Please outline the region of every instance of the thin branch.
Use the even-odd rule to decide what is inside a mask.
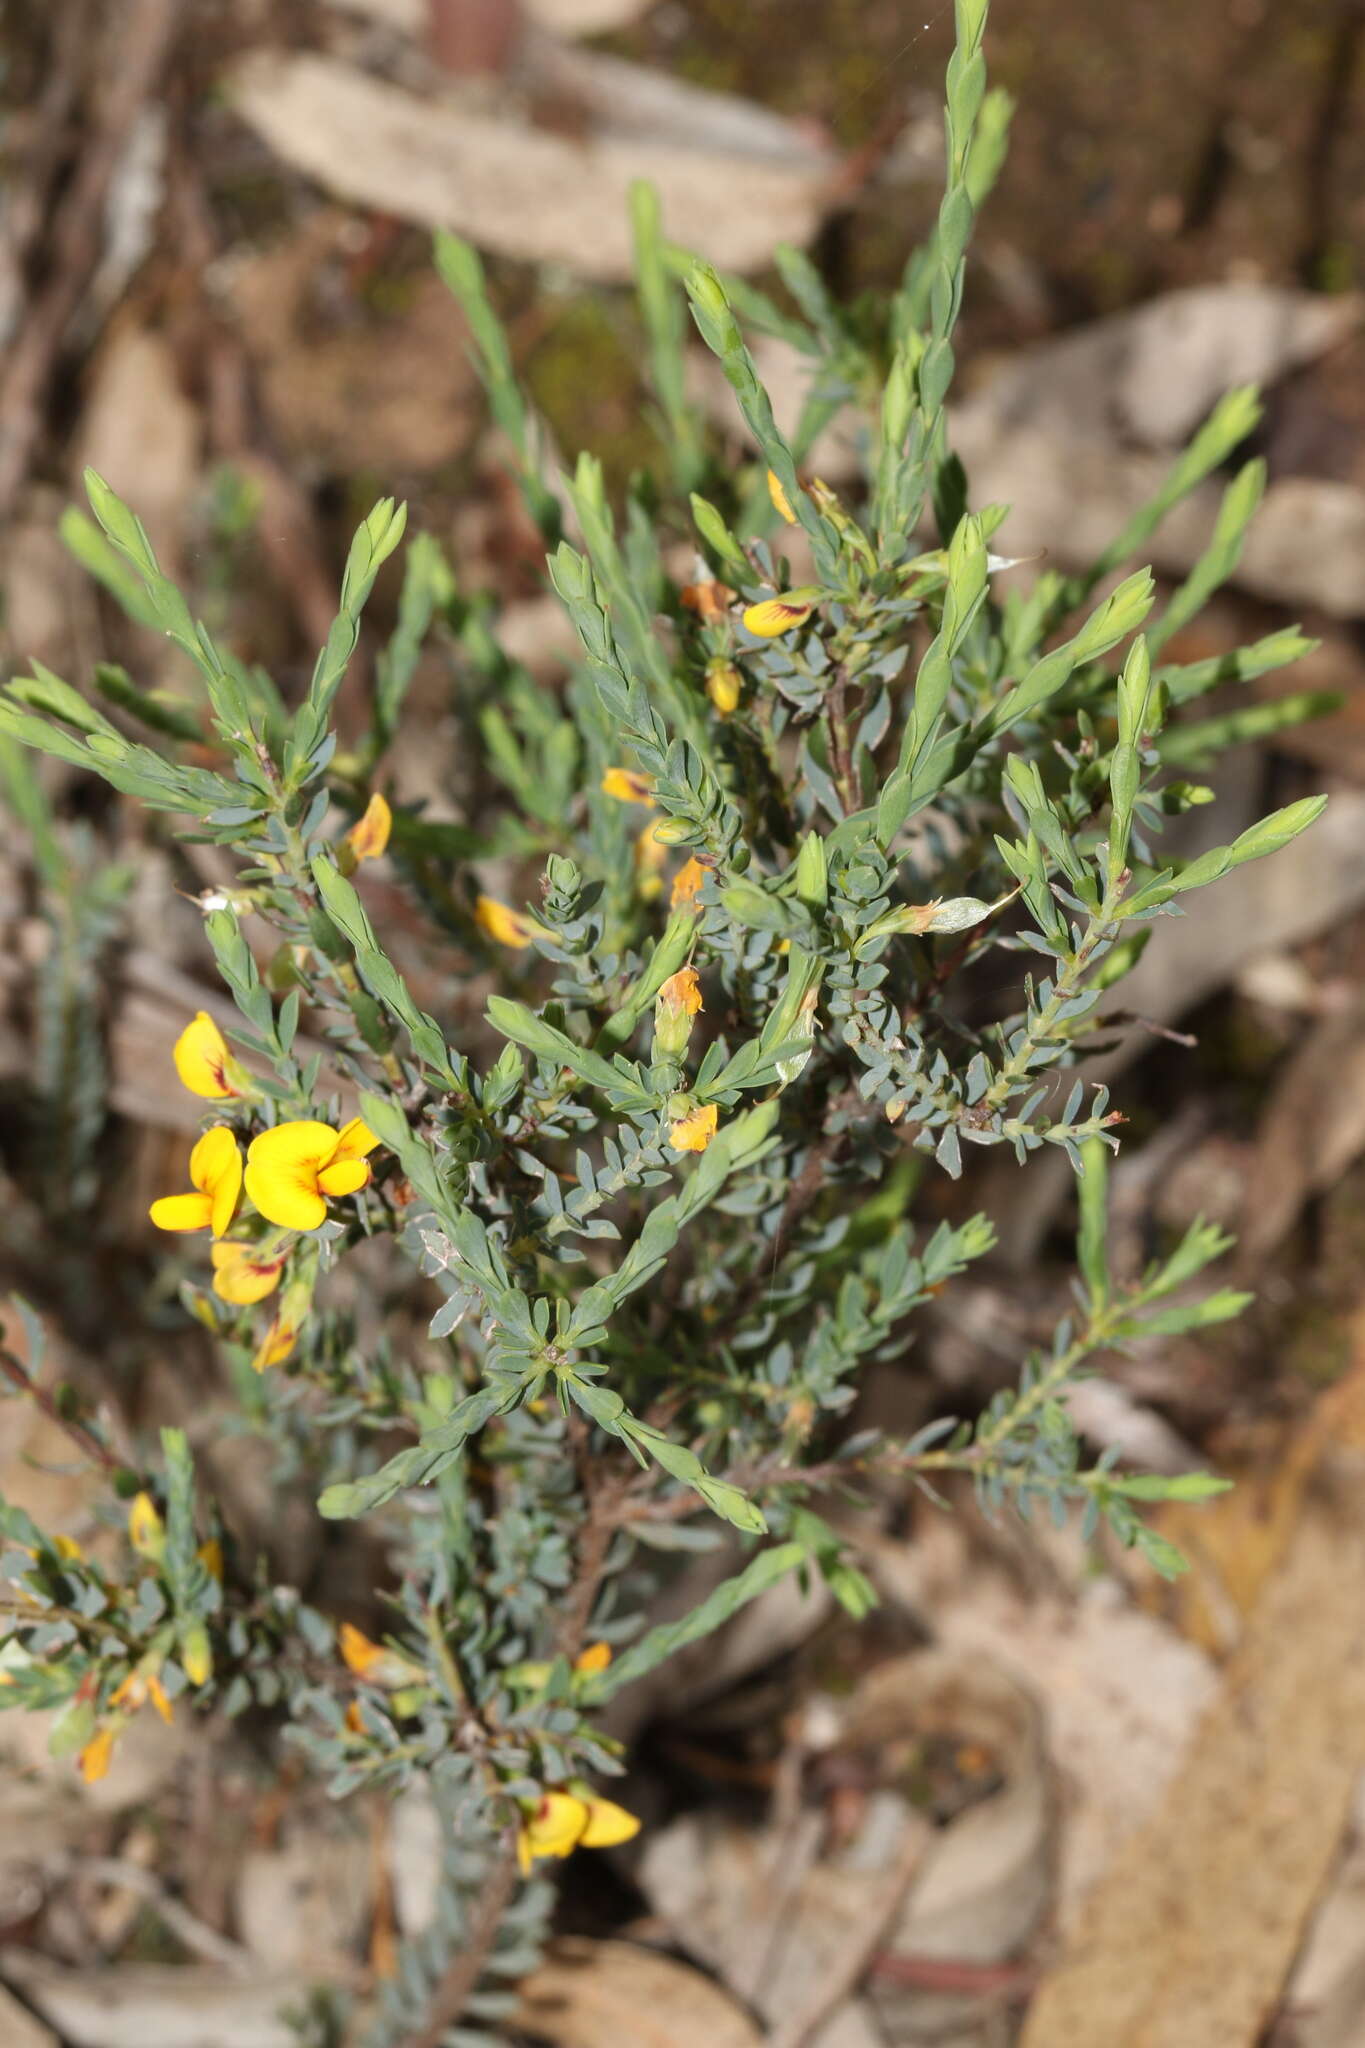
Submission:
[[[432,1993],[425,2023],[399,2043],[397,2048],[440,2048],[448,2029],[459,2019],[480,1978],[518,1883],[518,1866],[515,1837],[509,1829],[485,1879],[478,1907],[469,1925],[464,1945]]]
[[[54,1396],[32,1378],[20,1360],[6,1349],[0,1347],[0,1378],[7,1380],[17,1393],[28,1396],[50,1422],[66,1434],[83,1456],[99,1464],[111,1477],[124,1471],[126,1466],[95,1434],[84,1422],[64,1414]]]

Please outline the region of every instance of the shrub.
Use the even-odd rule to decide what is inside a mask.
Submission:
[[[246,1424],[276,1442],[283,1483],[311,1485],[323,1518],[368,1517],[390,1560],[382,1643],[250,1570],[225,1537],[179,1432],[134,1471],[67,1402],[60,1411],[103,1473],[127,1540],[108,1563],[4,1508],[11,1628],[0,1662],[6,1705],[62,1707],[53,1743],[96,1777],[134,1712],[267,1709],[336,1793],[425,1782],[446,1824],[441,1908],[369,2015],[372,2043],[490,2039],[548,1915],[543,1860],[628,1837],[636,1822],[602,1790],[624,1766],[598,1715],[609,1697],[789,1573],[820,1574],[854,1617],[874,1595],[816,1502],[868,1472],[971,1475],[987,1509],[1079,1511],[1167,1572],[1180,1564],[1140,1504],[1217,1485],[1201,1476],[1166,1483],[1087,1460],[1063,1401],[1069,1382],[1115,1346],[1228,1318],[1244,1297],[1187,1287],[1225,1243],[1202,1223],[1136,1282],[1112,1278],[1105,1257],[1105,1167],[1122,1119],[1100,1088],[1056,1086],[1096,1029],[1101,1001],[1189,892],[1292,839],[1322,807],[1298,802],[1187,865],[1160,853],[1166,820],[1209,798],[1164,765],[1214,756],[1239,724],[1196,716],[1206,691],[1286,665],[1308,643],[1285,631],[1225,659],[1163,663],[1164,646],[1233,567],[1263,479],[1256,461],[1233,476],[1208,554],[1161,609],[1145,568],[1115,579],[1173,503],[1221,464],[1257,418],[1249,390],[1222,401],[1157,496],[1085,571],[994,591],[1004,506],[973,510],[944,422],[968,234],[1003,157],[1009,102],[984,90],[984,0],[960,0],[947,95],[947,184],[935,232],[885,303],[837,307],[805,255],[778,251],[784,306],[666,243],[650,191],[635,194],[640,304],[667,464],[613,508],[592,458],[552,488],[475,252],[449,235],[437,244],[582,655],[560,694],[531,681],[427,536],[408,547],[395,630],[374,665],[363,733],[342,746],[332,719],[376,575],[403,540],[404,511],[383,500],[354,537],[335,621],[301,703],[217,645],[164,575],[136,517],[96,475],[67,538],[98,578],[185,654],[201,694],[172,703],[105,669],[92,698],[37,665],[0,704],[9,778],[36,819],[42,800],[15,768],[16,741],[95,774],[238,862],[237,884],[203,902],[205,935],[241,1018],[226,1040],[208,1015],[186,1020],[175,1061],[207,1127],[152,1221],[186,1238],[184,1303],[215,1335]],[[1078,1176],[1075,1307],[987,1412],[892,1442],[848,1428],[865,1364],[904,1353],[919,1309],[992,1248],[992,1221],[936,1199],[972,1147],[1007,1147],[1028,1166],[1060,1147]],[[465,824],[434,821],[384,773],[420,652],[433,635],[453,658],[465,757],[481,762]],[[684,299],[729,382],[756,458],[727,463],[686,393]],[[677,1550],[733,1546],[730,1575],[679,1623],[647,1628],[651,1586]],[[817,432],[845,402],[863,408],[865,478],[842,498],[806,468]],[[783,438],[743,330],[792,342],[810,370],[799,426]],[[425,937],[398,945],[367,906],[366,862],[387,848]],[[490,973],[487,1025],[456,1046],[431,991]],[[1000,955],[1019,1007],[980,1030],[979,964]],[[506,901],[480,889],[472,863],[494,857],[525,880]],[[27,1368],[7,1358],[8,1379],[41,1398],[36,1325]],[[327,1050],[299,1056],[301,1019]]]

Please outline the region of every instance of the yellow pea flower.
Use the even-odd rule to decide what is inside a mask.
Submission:
[[[703,1010],[700,980],[694,968],[685,966],[663,981],[655,1001],[670,1012],[693,1017]]]
[[[287,1361],[296,1347],[311,1299],[305,1300],[301,1305],[291,1304],[286,1296],[280,1308],[273,1317],[252,1358],[252,1368],[258,1374]]]
[[[705,685],[707,694],[718,715],[723,718],[731,716],[740,702],[742,691],[742,674],[735,664],[724,658],[715,658],[707,664]]]
[[[474,921],[486,935],[497,943],[510,948],[523,949],[530,945],[534,937],[548,934],[534,919],[487,895],[480,894],[474,905]]]
[[[695,907],[697,895],[707,879],[709,870],[693,855],[685,863],[676,876],[672,885],[670,907],[674,910],[687,907]]]
[[[777,637],[802,625],[809,619],[814,609],[813,603],[789,597],[768,599],[749,605],[742,614],[743,624],[752,635],[764,638]]]
[[[582,1796],[567,1791],[547,1791],[536,1805],[523,1807],[523,1819],[517,1835],[518,1862],[523,1874],[529,1874],[535,1861],[547,1857],[565,1858],[579,1847],[609,1847],[632,1838],[639,1831],[639,1820],[617,1804],[587,1793]]]
[[[347,1668],[362,1680],[391,1690],[409,1685],[423,1677],[421,1667],[397,1652],[372,1640],[350,1622],[343,1622],[338,1632],[338,1646]]]
[[[138,1554],[158,1562],[164,1553],[165,1541],[164,1525],[155,1504],[147,1492],[141,1491],[134,1497],[129,1510],[127,1528],[130,1543]]]
[[[236,1138],[228,1125],[213,1125],[196,1143],[189,1156],[189,1177],[195,1192],[160,1198],[150,1206],[149,1217],[159,1228],[175,1231],[191,1231],[209,1227],[216,1238],[224,1236],[232,1221],[243,1184],[243,1165]]]
[[[723,618],[736,593],[722,582],[709,580],[684,586],[679,591],[680,602],[705,622],[710,623]]]
[[[392,827],[392,814],[390,806],[382,794],[376,792],[371,795],[364,813],[345,835],[343,845],[349,849],[351,860],[356,863],[379,858],[386,850]]]
[[[637,837],[635,851],[636,877],[638,891],[643,900],[651,901],[662,893],[661,872],[667,858],[667,843],[658,837],[661,820],[654,820],[649,823]]]
[[[220,1299],[233,1305],[250,1305],[264,1299],[277,1289],[287,1258],[287,1251],[264,1255],[256,1246],[224,1240],[211,1245],[211,1257],[214,1268],[213,1289]]]
[[[688,965],[666,978],[655,995],[653,1051],[656,1060],[679,1062],[686,1051],[692,1028],[692,1020],[702,1009],[701,987],[696,971]]]
[[[173,1708],[157,1673],[153,1670],[134,1667],[110,1696],[110,1706],[135,1711],[150,1702],[163,1722],[170,1726],[173,1720]]]
[[[211,1537],[197,1548],[196,1556],[210,1576],[220,1585],[224,1582],[224,1558],[222,1546],[217,1537]]]
[[[603,792],[619,801],[653,805],[654,778],[644,772],[614,765],[606,770],[599,784]]]
[[[566,1792],[545,1792],[536,1806],[523,1809],[524,1817],[517,1836],[518,1861],[523,1874],[529,1874],[535,1860],[548,1857],[567,1857],[578,1846],[587,1824],[588,1815],[585,1802]]]
[[[100,1728],[78,1753],[78,1764],[83,1780],[89,1785],[101,1780],[107,1773],[112,1756],[115,1737],[114,1730],[107,1728]]]
[[[613,1653],[610,1644],[600,1640],[587,1645],[574,1661],[574,1668],[577,1673],[588,1675],[594,1675],[607,1669],[612,1661]]]
[[[190,1092],[209,1099],[252,1098],[257,1092],[249,1075],[230,1053],[219,1027],[207,1012],[200,1010],[177,1038],[172,1055],[179,1079]]]
[[[781,481],[773,469],[769,468],[767,472],[767,486],[771,503],[786,523],[791,524],[797,523],[797,518]]]
[[[52,1537],[52,1547],[64,1562],[74,1562],[81,1561],[84,1555],[82,1547],[76,1540],[60,1532]]]
[[[694,1106],[676,1117],[669,1127],[669,1144],[675,1151],[703,1153],[714,1137],[718,1122],[718,1107],[712,1104],[703,1106]]]
[[[594,1795],[584,1799],[588,1814],[587,1823],[580,1838],[580,1846],[595,1848],[615,1846],[633,1838],[640,1830],[640,1820],[616,1802]]]
[[[266,1220],[283,1227],[305,1231],[317,1229],[327,1217],[327,1199],[354,1194],[367,1184],[371,1175],[366,1156],[380,1141],[358,1117],[337,1130],[321,1121],[293,1120],[266,1130],[253,1139],[248,1150],[245,1177],[246,1194]]]

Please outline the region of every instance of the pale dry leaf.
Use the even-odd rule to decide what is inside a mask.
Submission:
[[[935,1835],[890,1945],[891,1952],[993,1964],[1016,1953],[1038,1923],[1050,1897],[1055,1815],[1043,1720],[1034,1693],[989,1657],[946,1644],[874,1667],[851,1700],[842,1739],[855,1753],[879,1746],[893,1752],[911,1730],[918,1739],[939,1734],[988,1753],[1001,1780],[1000,1790],[963,1810]]]
[[[609,33],[629,25],[648,11],[654,0],[521,0],[525,12],[540,27],[562,37],[585,37]]]
[[[132,278],[153,247],[159,213],[165,198],[169,118],[167,106],[156,101],[144,106],[132,128],[106,198],[103,253],[85,299],[89,314],[103,318],[118,303]]]
[[[298,1814],[278,1848],[253,1847],[246,1852],[236,1874],[234,1921],[241,1940],[266,1972],[333,1981],[348,1971],[372,1902],[373,1850],[365,1835],[338,1825],[336,1816],[321,1816]]]
[[[1249,1271],[1285,1238],[1308,1199],[1330,1187],[1365,1150],[1365,1009],[1355,1005],[1346,1015],[1325,1017],[1312,1028],[1277,1077],[1259,1122],[1254,1149],[1243,1184],[1238,1249],[1240,1259]]]
[[[961,1518],[936,1515],[926,1520],[911,1544],[882,1537],[867,1539],[869,1568],[880,1591],[918,1616],[932,1615],[940,1637],[956,1654],[1000,1669],[1028,1690],[1040,1709],[1045,1744],[1060,1791],[1062,1818],[1056,1834],[1056,1911],[1061,1926],[1069,1926],[1081,1899],[1128,1837],[1151,1815],[1217,1685],[1216,1670],[1207,1655],[1138,1606],[1119,1582],[1088,1577],[1079,1554],[1070,1563],[1053,1550],[1048,1579],[1065,1583],[1068,1591],[1023,1593],[1016,1578],[981,1556]]]
[[[1084,562],[1096,554],[1164,482],[1171,458],[1123,447],[1113,440],[1061,434],[1029,425],[1010,428],[1001,421],[989,397],[972,400],[954,415],[950,437],[981,496],[1012,506],[1005,536],[1011,551],[1022,556],[1041,549],[1062,565]],[[1365,610],[1365,493],[1350,484],[1287,476],[1272,483],[1247,536],[1235,581],[1240,589],[1292,605],[1317,605],[1337,617],[1357,617]],[[1221,500],[1222,485],[1209,482],[1174,508],[1144,548],[1145,557],[1163,574],[1184,576],[1207,545]]]
[[[666,233],[722,267],[748,272],[767,263],[777,242],[809,240],[825,207],[832,159],[815,150],[807,163],[770,162],[734,153],[699,153],[680,144],[605,135],[579,141],[456,103],[427,100],[323,55],[274,53],[239,66],[227,84],[237,114],[287,163],[351,203],[426,225],[454,229],[487,250],[532,262],[553,261],[587,277],[620,282],[634,275],[628,197],[633,180],[648,177],[658,188]]]
[[[714,90],[662,71],[595,50],[577,50],[548,37],[535,39],[528,53],[529,66],[538,82],[547,90],[562,97],[602,135],[643,138],[675,145],[699,155],[716,155],[781,163],[807,170],[826,161],[819,131],[807,128],[744,95]]]
[[[1357,1782],[1349,1842],[1316,1913],[1286,1992],[1282,2017],[1293,2048],[1359,2048],[1365,2033],[1365,1776]],[[1275,2048],[1278,2032],[1266,2046]]]
[[[58,2037],[22,2006],[9,1991],[0,1986],[0,2039],[6,2048],[60,2048]]]
[[[56,530],[65,499],[60,494],[43,490],[27,494],[22,515],[6,528],[0,570],[0,651],[9,669],[20,674],[37,658],[63,676],[86,665],[99,643],[97,603],[90,580],[70,554]]]
[[[681,1944],[745,1996],[773,2024],[788,2018],[822,1993],[834,1960],[875,1910],[886,1883],[885,1868],[833,1867],[815,1862],[806,1847],[768,1829],[754,1830],[712,1812],[686,1816],[649,1835],[637,1873],[648,1898]],[[871,2048],[878,2038],[874,2022],[858,2001],[852,2001],[821,2032],[812,2048]],[[904,1803],[886,1794],[890,1836],[896,1839],[910,1818]]]
[[[522,1985],[518,2026],[554,2048],[604,2048],[609,2042],[632,2048],[751,2048],[761,2048],[762,2037],[741,2006],[701,1973],[668,1957],[625,1942],[577,1938],[558,1941]]]
[[[292,2048],[298,2035],[279,2015],[285,2007],[302,2005],[308,1989],[303,1980],[260,1977],[252,1981],[193,1966],[123,1965],[106,1969],[68,1970],[13,1947],[2,1952],[3,1972],[72,2048]]]
[[[1222,283],[1166,292],[1132,309],[1032,345],[996,363],[972,403],[987,405],[999,426],[1074,439],[1115,440],[1168,451],[1184,444],[1225,392],[1245,382],[1263,387],[1335,346],[1360,325],[1360,301],[1254,283]]]
[[[653,0],[520,0],[525,15],[539,27],[559,36],[576,37],[603,34],[625,27],[645,13]],[[330,4],[340,11],[369,19],[415,37],[423,31],[428,17],[429,0],[330,0]]]
[[[1312,1430],[1321,1466],[1337,1483],[1302,1491],[1302,1515],[1261,1588],[1223,1685],[1155,1815],[1128,1842],[1083,1907],[1071,1941],[1031,2005],[1020,2048],[1093,2048],[1097,2041],[1131,2044],[1131,2048],[1254,2048],[1279,2005],[1286,1979],[1336,1855],[1365,1757],[1365,1639],[1358,1620],[1365,1597],[1365,1530],[1360,1481],[1365,1459],[1365,1363],[1358,1362],[1348,1379],[1321,1403]],[[1355,1331],[1357,1359],[1365,1362],[1365,1325]]]
[[[1257,1463],[1227,1471],[1236,1484],[1214,1501],[1198,1504],[1175,1501],[1162,1504],[1152,1518],[1159,1530],[1187,1556],[1192,1569],[1173,1583],[1144,1582],[1146,1601],[1166,1615],[1186,1638],[1210,1650],[1228,1649],[1255,1608],[1269,1579],[1287,1555],[1323,1456],[1335,1442],[1365,1445],[1365,1351],[1356,1351],[1350,1371],[1321,1394],[1302,1422],[1287,1437],[1278,1435]]]
[[[907,1832],[925,1825],[896,1787],[919,1742],[940,1733],[987,1750],[1002,1780],[1001,1789],[933,1832],[894,1930],[882,1946],[891,1954],[993,1963],[1015,1954],[1037,1924],[1049,1900],[1054,1814],[1040,1718],[1028,1693],[982,1655],[954,1649],[919,1652],[875,1668],[848,1700],[827,1702],[834,1724],[824,1750],[846,1746],[851,1756],[877,1759],[883,1782],[864,1798],[861,1823],[853,1840],[827,1851],[823,1816],[812,1808],[794,1829],[744,1827],[717,1814],[688,1815],[649,1836],[638,1873],[648,1898],[681,1941],[774,2024],[788,2023],[818,1998],[830,1972],[884,1902],[888,1870],[899,1860]],[[895,2039],[911,2021],[917,2028],[961,2017],[969,2000],[875,1985],[847,2005],[817,2040],[827,2048],[843,2037],[876,2039],[874,2012],[887,2015]]]

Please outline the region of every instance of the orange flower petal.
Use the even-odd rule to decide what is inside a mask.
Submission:
[[[713,580],[683,586],[679,593],[680,601],[684,607],[696,613],[699,617],[708,622],[724,616],[728,606],[734,600],[735,592],[723,583]]]
[[[669,1144],[675,1150],[681,1152],[703,1152],[714,1138],[718,1122],[718,1107],[714,1104],[695,1107],[670,1125]]]
[[[533,919],[486,895],[480,895],[475,901],[474,912],[475,922],[486,935],[497,943],[513,949],[522,949],[529,946],[536,935],[544,930]]]
[[[112,1730],[105,1728],[98,1730],[88,1743],[79,1752],[78,1762],[82,1777],[87,1784],[92,1784],[102,1779],[107,1773],[112,1756],[115,1738]]]
[[[357,862],[379,858],[385,851],[391,834],[392,822],[391,808],[382,794],[375,792],[370,798],[365,811],[345,836]]]
[[[277,1314],[273,1319],[252,1359],[253,1370],[259,1373],[288,1360],[295,1349],[300,1331],[300,1326]]]
[[[672,887],[670,905],[673,910],[694,905],[696,897],[706,880],[709,872],[695,857],[689,857],[675,878]]]
[[[601,779],[600,787],[603,792],[623,802],[653,804],[654,778],[646,773],[618,766],[614,766],[606,770]]]
[[[371,1639],[351,1623],[343,1621],[338,1632],[338,1646],[347,1668],[362,1679],[386,1654],[382,1646]]]
[[[699,977],[693,967],[685,966],[666,979],[659,988],[657,1000],[668,1009],[694,1016],[701,1012],[703,1007]]]

